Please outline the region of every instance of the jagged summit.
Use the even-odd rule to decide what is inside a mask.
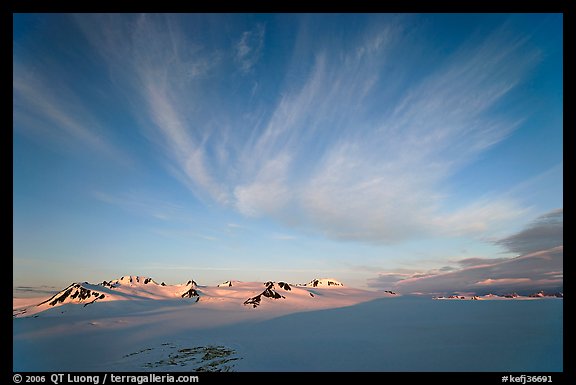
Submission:
[[[123,284],[133,284],[131,285],[140,284],[147,284],[152,283],[157,285],[159,284],[152,279],[153,278],[142,276],[133,276],[129,275],[131,276],[123,276],[119,279],[112,282],[115,282]]]
[[[309,282],[306,286],[313,287],[321,287],[340,286],[344,286],[343,283],[342,283],[337,280],[333,278],[322,278],[318,279],[315,279]]]
[[[101,285],[112,288],[117,287],[120,285],[128,285],[132,286],[137,285],[145,285],[149,284],[160,285],[150,277],[142,276],[134,276],[130,275],[128,276],[122,276],[121,278],[108,281],[102,281]]]
[[[50,306],[54,306],[67,303],[81,303],[85,306],[94,302],[105,298],[106,296],[104,293],[94,290],[94,286],[86,282],[82,283],[73,283],[47,300],[37,305],[40,306],[47,303]]]
[[[291,291],[292,290],[289,284],[284,282],[277,282],[269,281],[264,284],[266,288],[263,292],[255,296],[248,299],[244,302],[244,305],[251,305],[255,308],[260,305],[263,297],[274,299],[285,299],[286,297],[278,292],[277,290]],[[278,289],[275,287],[277,283]]]
[[[109,281],[103,281],[100,285],[112,288],[116,288],[120,286],[136,286],[143,285],[168,286],[164,282],[160,283],[160,284],[150,277],[144,276],[127,275],[120,278]],[[196,289],[197,283],[193,280],[188,280],[185,284],[173,285],[174,286],[191,286]]]

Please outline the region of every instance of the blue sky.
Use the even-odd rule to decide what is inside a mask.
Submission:
[[[13,253],[15,286],[52,285],[59,288],[73,281],[98,281],[130,274],[147,275],[172,284],[194,278],[201,284],[214,284],[227,279],[308,281],[319,276],[334,277],[352,286],[408,292],[477,291],[488,285],[503,290],[562,287],[563,128],[562,115],[562,16],[558,14],[491,15],[237,14],[204,15],[16,14],[14,18],[13,79]],[[539,240],[519,249],[526,237]]]

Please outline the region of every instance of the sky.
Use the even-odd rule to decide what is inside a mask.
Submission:
[[[352,287],[414,293],[562,290],[563,282],[563,18],[559,14],[13,14],[13,275],[15,288],[60,289],[75,281],[99,282],[127,275],[145,275],[172,284],[194,279],[200,284],[213,285],[227,280],[308,282],[314,278],[333,277]]]

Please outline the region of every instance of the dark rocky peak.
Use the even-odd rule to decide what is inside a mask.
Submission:
[[[289,284],[284,282],[278,282],[279,287],[287,291],[291,291],[291,288]]]
[[[287,291],[291,291],[291,288],[289,284],[284,282],[277,282],[277,284],[280,288],[285,290]],[[276,282],[272,281],[268,281],[264,283],[265,286],[270,289],[275,289],[275,286]]]
[[[97,300],[105,298],[105,294],[84,287],[79,283],[74,283],[69,286],[60,292],[56,294],[47,300],[39,304],[38,306],[47,303],[51,306],[54,306],[65,303],[84,303],[84,306],[93,303]]]
[[[330,278],[322,278],[320,279],[315,279],[308,283],[306,286],[317,287],[321,287],[340,286],[344,286],[342,283],[334,279]]]
[[[197,297],[196,302],[198,301],[200,296],[199,295],[197,291],[193,288],[191,288],[180,295],[183,298],[190,298]]]
[[[274,290],[274,282],[270,281],[265,283],[266,288],[263,292],[256,296],[250,298],[245,301],[243,305],[252,305],[254,309],[261,304],[262,297],[265,297],[273,299],[284,299],[286,298]]]

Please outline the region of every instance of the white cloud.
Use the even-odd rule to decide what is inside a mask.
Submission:
[[[243,32],[241,37],[234,47],[235,59],[239,65],[242,72],[249,72],[257,62],[259,60],[263,46],[265,33],[265,28],[263,24],[257,24],[253,30]]]
[[[489,148],[504,139],[522,123],[522,115],[513,118],[500,116],[493,111],[515,88],[539,59],[539,52],[526,46],[526,42],[499,30],[481,39],[466,42],[456,51],[446,57],[442,67],[420,68],[429,63],[417,54],[419,47],[394,21],[367,26],[367,33],[359,33],[349,50],[337,44],[314,44],[323,37],[299,36],[301,42],[276,99],[258,94],[261,87],[252,95],[250,105],[221,93],[211,105],[203,102],[212,85],[203,78],[222,63],[212,63],[209,58],[226,56],[201,46],[182,30],[178,17],[145,15],[129,23],[122,17],[103,17],[95,22],[82,24],[85,34],[107,59],[112,72],[121,71],[130,81],[146,134],[167,160],[169,170],[198,196],[235,209],[248,216],[266,216],[288,225],[323,234],[329,238],[388,243],[425,235],[483,234],[494,225],[518,216],[524,211],[513,200],[495,197],[452,205],[450,191],[445,185],[447,179]],[[245,73],[252,71],[264,51],[265,27],[259,23],[252,30],[242,32],[229,58]],[[394,62],[406,46],[412,46],[418,62]],[[122,42],[111,41],[110,34],[124,32]],[[243,118],[238,117],[239,106],[252,107]],[[407,67],[389,73],[391,66]],[[411,76],[416,69],[422,76]],[[127,68],[119,70],[119,61]]]
[[[486,279],[482,281],[476,283],[476,285],[482,285],[491,286],[491,287],[495,285],[513,285],[520,284],[531,283],[531,279],[529,278],[503,278],[499,279]]]
[[[282,205],[290,205],[290,209],[300,214],[299,225],[317,229],[331,238],[391,242],[424,234],[460,235],[465,234],[482,234],[492,225],[518,216],[524,211],[509,199],[486,199],[449,211],[444,208],[448,193],[438,188],[446,178],[480,153],[503,139],[521,122],[492,117],[485,112],[512,90],[536,58],[536,54],[520,55],[516,51],[520,43],[492,35],[476,45],[465,46],[450,58],[447,66],[432,73],[417,85],[412,86],[389,113],[373,124],[359,110],[372,102],[371,89],[382,85],[374,80],[380,66],[392,59],[384,54],[398,36],[392,36],[388,28],[386,38],[369,39],[352,54],[319,52],[309,77],[300,90],[289,93],[282,98],[257,144],[250,150],[252,159],[260,160],[277,151],[288,151],[294,159],[290,169],[278,174],[277,182],[286,179],[285,174],[300,174],[299,167],[305,168],[303,175],[290,185],[291,199],[275,199],[272,211],[270,201],[259,197],[264,195],[277,196],[286,191],[286,187],[266,181],[255,185],[268,187],[255,190],[251,212],[275,216],[287,223],[294,223],[294,219],[283,217]],[[313,140],[321,138],[330,143],[311,164],[304,165],[305,155],[301,151],[310,147]],[[240,210],[244,209],[245,195],[236,201]]]

